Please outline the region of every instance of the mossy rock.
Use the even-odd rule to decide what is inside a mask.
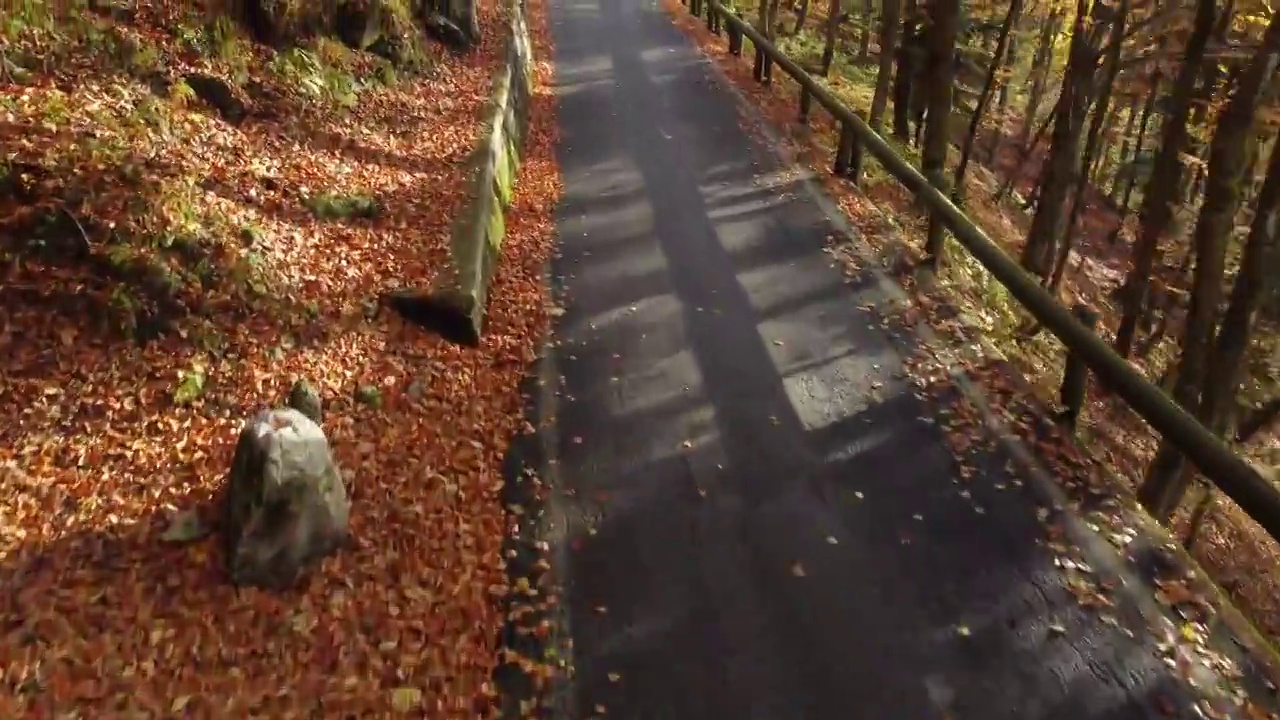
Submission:
[[[374,0],[348,0],[339,5],[336,18],[336,34],[347,46],[359,50],[367,50],[383,37],[383,4]]]
[[[258,41],[275,46],[291,44],[312,36],[326,33],[333,25],[332,3],[318,2],[311,0],[244,0],[243,16],[252,34]]]
[[[421,69],[424,65],[426,60],[421,43],[421,32],[415,23],[407,5],[401,0],[366,0],[377,6],[376,13],[379,20],[379,38],[367,48],[371,52],[391,62],[396,68],[409,71]]]
[[[360,194],[342,195],[325,193],[305,198],[304,203],[319,220],[347,220],[359,218],[372,219],[380,216],[381,208],[376,199],[370,196]]]

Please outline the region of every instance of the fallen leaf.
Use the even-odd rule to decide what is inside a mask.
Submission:
[[[423,695],[422,691],[417,688],[411,687],[401,687],[392,690],[392,706],[395,711],[402,713],[407,713],[420,705],[422,700]]]

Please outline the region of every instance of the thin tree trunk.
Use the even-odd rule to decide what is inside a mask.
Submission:
[[[899,13],[901,0],[883,0],[878,74],[868,121],[873,130],[878,132],[882,129],[883,118],[888,102],[894,68],[894,60],[897,49],[897,42],[900,25]]]
[[[859,57],[860,62],[865,63],[869,58],[869,54],[872,20],[874,13],[874,4],[873,0],[865,0],[863,10],[863,27],[860,44]]]
[[[1232,423],[1241,374],[1259,304],[1276,282],[1275,263],[1277,259],[1277,246],[1280,242],[1280,151],[1273,151],[1248,237],[1245,242],[1240,266],[1233,284],[1229,302],[1217,339],[1215,352],[1209,363],[1202,392],[1200,420],[1215,434],[1224,436]],[[1203,519],[1212,508],[1216,496],[1210,483],[1197,507],[1188,531],[1186,545],[1193,545]]]
[[[1280,396],[1266,402],[1261,406],[1254,409],[1238,423],[1235,435],[1235,441],[1240,444],[1248,443],[1252,438],[1280,418]]]
[[[930,80],[927,116],[927,125],[921,163],[924,174],[939,191],[946,192],[945,161],[951,141],[951,126],[955,63],[955,53],[959,22],[960,0],[932,0],[929,17],[929,27],[926,37],[928,52],[926,71]],[[943,223],[936,214],[930,214],[925,253],[933,269],[937,270],[942,260],[944,233]]]
[[[1123,168],[1129,161],[1129,155],[1138,116],[1139,95],[1135,94],[1131,98],[1127,112],[1127,116],[1120,148],[1116,175],[1119,176],[1119,168]],[[1116,202],[1119,196],[1117,189],[1120,183],[1113,181],[1111,191],[1112,202]]]
[[[1035,147],[1039,145],[1045,134],[1056,118],[1061,102],[1060,97],[1059,104],[1055,106],[1049,115],[1041,122],[1029,144],[1025,144],[1019,148],[1016,165],[1007,176],[1005,183],[998,188],[994,198],[998,202],[1004,199],[1022,177],[1022,172]]]
[[[902,24],[902,31],[896,71],[893,86],[893,136],[905,142],[911,137],[910,122],[910,111],[912,91],[912,82],[914,78],[913,66],[918,43],[918,15],[916,0],[905,0]]]
[[[993,58],[971,119],[969,128],[962,147],[959,162],[955,173],[952,194],[953,202],[962,203],[964,192],[964,177],[985,111],[992,95],[1000,69],[1004,66],[1004,56],[1014,27],[1021,11],[1022,0],[1012,0],[1001,28]]]
[[[1187,139],[1187,124],[1192,96],[1211,32],[1213,28],[1216,0],[1197,0],[1196,19],[1184,49],[1184,57],[1169,100],[1171,107],[1165,118],[1162,140],[1143,199],[1140,235],[1135,245],[1132,265],[1124,284],[1124,310],[1114,343],[1116,352],[1125,358],[1129,357],[1140,318],[1146,311],[1149,281],[1159,250],[1159,240],[1168,227],[1173,215],[1173,202],[1181,171],[1180,155]]]
[[[1120,64],[1122,42],[1129,9],[1129,0],[1120,0],[1116,9],[1116,17],[1112,22],[1105,73],[1088,132],[1081,167],[1081,176],[1077,181],[1071,198],[1065,231],[1053,269],[1049,284],[1050,288],[1056,290],[1065,273],[1065,269],[1075,238],[1077,221],[1080,213],[1085,190],[1089,184],[1090,176],[1089,170],[1101,135],[1103,124],[1110,112],[1110,101]]]
[[[1031,130],[1043,98],[1053,54],[1053,44],[1054,34],[1063,17],[1060,11],[1054,11],[1047,16],[1042,23],[1030,74],[1031,86],[1018,145],[1025,147],[1030,136]]]
[[[1136,162],[1142,153],[1151,117],[1153,113],[1162,77],[1157,73],[1153,78],[1151,87],[1148,92],[1141,116],[1138,134],[1133,147],[1133,162]],[[1135,171],[1130,173],[1126,181],[1122,199],[1119,204],[1123,212],[1127,214],[1131,205],[1132,195],[1137,183],[1137,173]]]
[[[800,0],[796,16],[796,21],[793,33],[794,35],[798,35],[803,29],[809,8],[810,0]]]
[[[1085,28],[1089,4],[1088,0],[1078,0],[1070,45],[1068,67],[1065,72],[1059,110],[1055,120],[1049,153],[1042,175],[1039,199],[1020,261],[1024,268],[1043,279],[1048,279],[1051,274],[1056,243],[1062,232],[1064,203],[1078,175],[1080,131],[1084,115],[1088,107],[1088,87],[1092,80],[1095,56],[1088,44]]]
[[[1219,118],[1210,147],[1209,171],[1205,198],[1195,230],[1196,268],[1173,398],[1185,408],[1193,409],[1205,420],[1217,420],[1211,414],[1226,402],[1218,395],[1200,398],[1208,373],[1225,376],[1231,368],[1215,366],[1209,354],[1220,303],[1227,245],[1239,206],[1242,181],[1248,168],[1249,145],[1256,140],[1253,128],[1255,113],[1280,63],[1280,15],[1273,15],[1257,55],[1253,58]],[[1139,501],[1157,518],[1168,518],[1184,497],[1190,477],[1182,471],[1186,460],[1172,443],[1163,440],[1139,493]],[[1257,214],[1266,226],[1262,232],[1273,233],[1276,217],[1274,209]],[[1249,312],[1241,322],[1251,318],[1252,308],[1243,308]],[[1246,285],[1241,292],[1255,292]]]
[[[1008,77],[1018,60],[1019,43],[1015,26],[1015,31],[1010,35],[1008,52],[1003,65],[1003,73],[1005,76],[1000,83],[997,105],[1002,112],[1007,108],[1008,100],[1008,90],[1009,86]]]
[[[821,61],[821,73],[823,77],[827,77],[833,62],[840,16],[840,0],[830,0],[828,11],[828,16],[825,31],[825,41]]]

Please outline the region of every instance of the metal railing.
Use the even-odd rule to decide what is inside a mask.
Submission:
[[[825,109],[840,126],[840,140],[832,167],[837,175],[846,176],[856,153],[866,151],[934,214],[959,242],[1044,328],[1056,336],[1072,355],[1078,357],[1104,386],[1121,398],[1158,433],[1169,440],[1215,485],[1273,537],[1280,540],[1280,493],[1221,439],[1211,433],[1158,387],[1144,378],[1102,340],[1076,318],[923,175],[856,114],[792,59],[788,58],[754,28],[716,0],[685,0],[694,16],[705,16],[707,28],[716,35],[727,32],[730,52],[740,57],[746,38],[756,47],[756,81],[766,81],[772,76],[770,65],[775,65],[801,87],[801,121],[806,121],[812,100]]]

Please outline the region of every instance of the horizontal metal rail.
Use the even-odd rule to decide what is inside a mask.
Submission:
[[[1095,334],[1080,322],[968,217],[862,119],[795,62],[783,54],[758,31],[715,0],[705,0],[710,23],[746,37],[842,125],[842,134],[851,136],[946,225],[958,242],[974,256],[1044,328],[1056,335],[1068,350],[1081,358],[1101,383],[1121,398],[1155,430],[1179,448],[1201,472],[1275,539],[1280,540],[1280,492],[1247,463],[1158,387],[1144,378]]]

